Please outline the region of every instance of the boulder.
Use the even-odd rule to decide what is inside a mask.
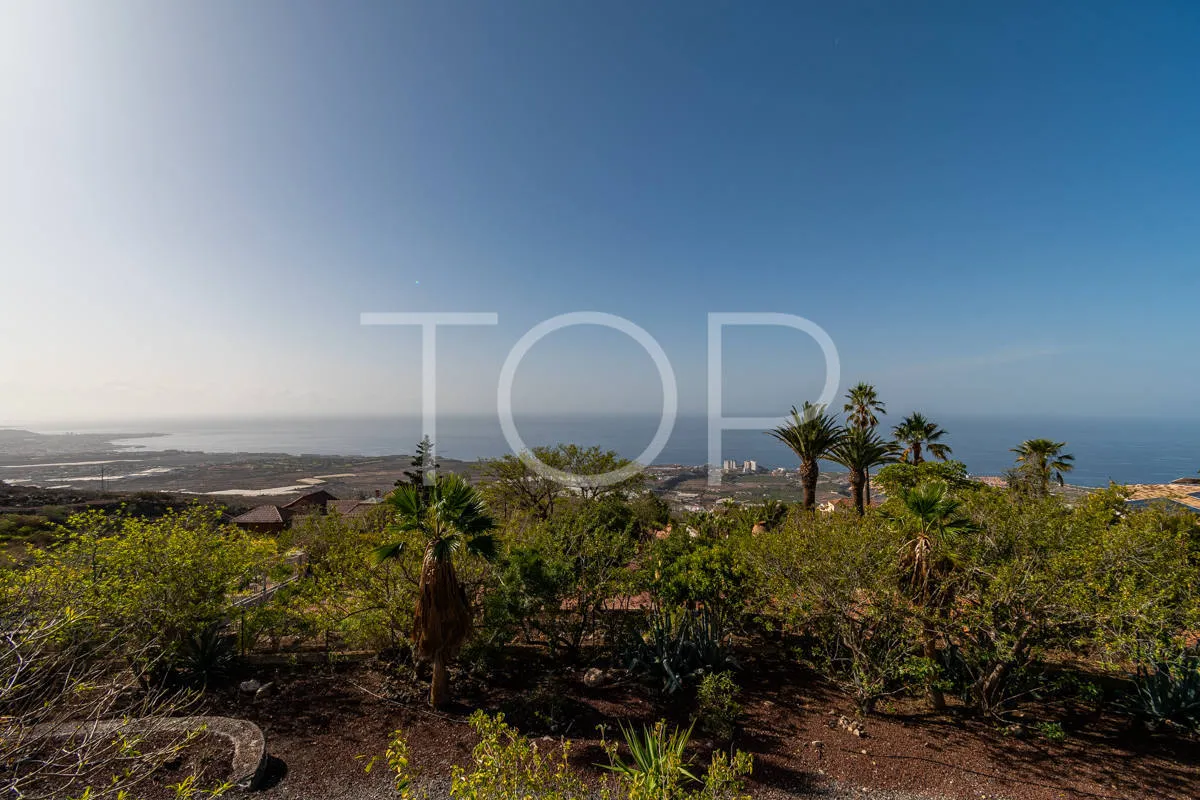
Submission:
[[[607,674],[602,670],[594,667],[587,670],[584,675],[583,680],[584,685],[590,688],[596,688],[601,686],[607,682]]]

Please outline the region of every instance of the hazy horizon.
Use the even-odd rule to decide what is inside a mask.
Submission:
[[[952,446],[954,459],[963,461],[973,474],[1001,474],[1014,465],[1011,448],[1027,438],[1046,437],[1067,443],[1065,449],[1077,458],[1069,480],[1077,485],[1102,486],[1113,480],[1122,483],[1158,483],[1195,475],[1200,451],[1200,419],[1124,419],[1075,417],[985,416],[941,415],[935,417],[947,432],[942,441]],[[124,425],[61,426],[45,432],[102,433],[157,433],[165,436],[117,440],[127,458],[149,451],[177,450],[212,453],[284,453],[292,455],[379,456],[412,453],[422,431],[420,415],[395,415],[382,417],[232,418],[199,420],[149,421]],[[658,424],[657,416],[640,414],[517,414],[517,426],[527,447],[571,443],[610,449],[627,458],[639,458]],[[494,415],[446,415],[438,419],[437,450],[443,458],[471,461],[513,453]],[[795,454],[760,430],[725,431],[721,438],[723,458],[758,461],[761,466],[796,468]],[[698,415],[681,415],[664,448],[651,462],[698,465],[707,461],[707,420]],[[882,419],[885,434],[898,419]],[[824,470],[838,472],[843,468],[828,463]]]
[[[325,420],[361,421],[385,421],[399,419],[420,422],[420,410],[391,413],[368,412],[360,413],[252,413],[155,415],[149,414],[103,417],[56,417],[0,420],[0,429],[23,429],[41,433],[160,433],[169,431],[152,430],[155,424],[171,427],[191,423],[214,424],[225,422],[247,423],[260,422],[317,422]],[[886,432],[910,411],[918,411],[938,421],[1083,422],[1122,422],[1176,424],[1186,426],[1200,424],[1200,413],[1151,415],[1088,413],[975,413],[957,410],[942,410],[923,407],[905,410],[903,414],[888,414],[881,418],[880,428]],[[659,420],[658,412],[651,411],[595,411],[580,410],[557,412],[514,411],[518,426],[522,420],[591,420],[602,419]],[[494,411],[452,412],[437,415],[437,420],[494,420],[499,417]],[[736,413],[766,418],[781,411],[774,408],[742,410]],[[707,419],[704,411],[679,411],[677,419]],[[837,417],[843,416],[839,406],[830,410]]]

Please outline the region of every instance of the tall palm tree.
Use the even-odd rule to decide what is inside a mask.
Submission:
[[[786,424],[767,433],[787,445],[800,459],[800,475],[805,509],[812,510],[815,506],[816,487],[819,475],[818,461],[827,456],[845,431],[830,415],[826,414],[824,405],[815,405],[806,401],[799,412],[794,406],[791,410],[791,421]]]
[[[879,400],[876,390],[873,386],[864,382],[860,382],[849,390],[846,396],[847,402],[843,408],[850,426],[860,428],[874,428],[880,423],[877,414],[886,414],[885,404]]]
[[[1018,468],[1031,474],[1042,494],[1048,493],[1050,481],[1055,478],[1061,487],[1064,483],[1063,473],[1071,471],[1073,467],[1074,456],[1062,452],[1067,442],[1056,442],[1049,439],[1039,438],[1024,441],[1019,447],[1011,449],[1017,456]]]
[[[419,534],[424,546],[414,619],[413,645],[417,658],[432,662],[433,668],[429,703],[438,708],[449,701],[448,662],[455,657],[471,630],[471,610],[454,568],[453,556],[462,549],[489,559],[495,556],[495,540],[487,533],[496,526],[475,488],[458,476],[452,474],[440,478],[430,488],[408,484],[401,486],[388,496],[388,503],[396,510],[393,528],[398,534]],[[401,539],[379,547],[372,553],[375,564],[400,556],[407,543]]]
[[[855,507],[860,515],[865,513],[864,493],[869,479],[869,471],[872,467],[893,462],[897,459],[898,448],[894,443],[883,440],[872,427],[851,427],[830,450],[829,459],[847,468]]]
[[[903,490],[900,496],[902,512],[895,520],[899,528],[910,536],[901,549],[900,562],[902,583],[910,598],[927,612],[923,624],[923,655],[932,664],[939,664],[938,635],[928,615],[951,601],[947,578],[953,563],[948,552],[948,540],[960,534],[976,530],[976,526],[962,514],[960,502],[951,496],[945,482],[923,482],[915,487]],[[936,709],[944,708],[945,700],[942,692],[931,679],[926,687],[931,704]]]
[[[932,456],[945,461],[952,452],[951,447],[939,441],[947,433],[936,424],[915,411],[893,428],[893,435],[896,441],[905,446],[901,456],[902,461],[916,465],[924,462],[922,451],[923,448]]]
[[[846,396],[848,402],[844,405],[843,410],[847,415],[850,428],[874,428],[880,423],[877,414],[886,414],[885,404],[879,400],[874,386],[861,381],[849,390]],[[870,484],[870,476],[868,471],[864,484],[865,500],[868,505],[871,499]]]

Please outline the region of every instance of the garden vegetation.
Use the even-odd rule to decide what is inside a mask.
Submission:
[[[488,670],[510,647],[535,648],[563,668],[620,671],[691,714],[705,734],[725,743],[738,741],[738,685],[767,648],[808,667],[814,679],[834,683],[868,716],[899,696],[923,698],[934,711],[951,706],[1007,726],[1018,710],[1031,714],[1064,672],[1123,676],[1130,687],[1105,700],[1148,726],[1200,728],[1200,520],[1194,515],[1128,507],[1118,485],[1070,501],[1054,489],[1073,463],[1063,443],[1037,438],[1018,445],[1008,489],[976,483],[951,456],[946,432],[920,414],[909,415],[886,438],[877,430],[883,407],[869,386],[857,386],[848,397],[845,424],[807,403],[773,434],[797,454],[806,499],[799,505],[723,506],[710,512],[675,514],[637,478],[603,490],[578,492],[538,477],[516,456],[490,461],[478,486],[420,463],[369,516],[347,519],[334,514],[303,517],[278,538],[248,535],[198,506],[150,520],[119,514],[76,514],[62,525],[54,541],[0,574],[3,634],[0,656],[0,790],[9,794],[53,771],[79,796],[101,768],[109,796],[147,773],[129,759],[135,748],[80,747],[88,769],[49,763],[36,733],[46,722],[171,713],[186,695],[203,692],[240,653],[277,650],[371,651],[395,665],[428,665],[432,705],[452,702],[456,672]],[[751,764],[733,748],[699,771],[684,757],[690,730],[622,730],[623,746],[609,741],[611,797],[736,797]],[[566,752],[539,750],[500,717],[473,716],[480,741],[473,768],[454,772],[452,797],[582,796],[590,791],[566,765]],[[850,471],[854,509],[815,511],[816,476],[820,460],[834,460]],[[582,474],[607,472],[626,463],[612,453],[566,445],[537,452],[544,462]],[[387,757],[402,795],[418,793],[401,731]],[[68,687],[50,700],[48,686]]]

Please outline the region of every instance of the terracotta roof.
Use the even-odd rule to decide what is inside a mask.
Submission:
[[[233,519],[232,522],[236,524],[261,524],[282,523],[284,520],[279,508],[274,505],[263,505],[254,508],[247,512]]]
[[[1007,488],[1008,483],[1006,479],[1000,476],[974,476],[972,479],[977,482],[990,486],[1000,488]]]
[[[326,507],[327,511],[334,511],[343,516],[350,517],[362,515],[370,509],[375,507],[378,503],[361,500],[334,500],[327,502]]]
[[[301,505],[319,504],[323,505],[330,501],[335,501],[339,499],[324,489],[306,493],[282,506],[283,509],[291,509]]]

